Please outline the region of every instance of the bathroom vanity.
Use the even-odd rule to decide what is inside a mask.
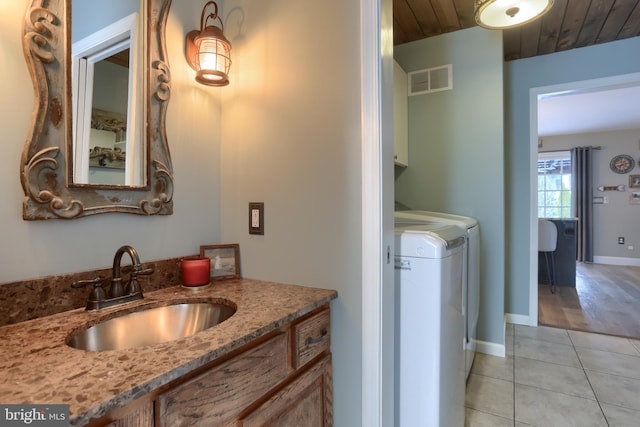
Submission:
[[[119,307],[96,311],[74,310],[0,328],[0,401],[7,404],[70,404],[71,426],[212,426],[303,425],[297,420],[304,419],[304,425],[332,426],[332,371],[330,345],[330,301],[337,297],[336,291],[245,279],[218,282],[198,291],[177,286],[148,293],[143,300]],[[193,301],[228,304],[237,311],[222,323],[188,337],[154,345],[107,351],[87,351],[73,348],[66,344],[78,330],[124,313],[137,311],[146,306],[170,305]]]

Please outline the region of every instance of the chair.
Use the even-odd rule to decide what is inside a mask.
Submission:
[[[554,256],[557,246],[557,234],[558,234],[556,225],[552,221],[541,219],[539,219],[538,226],[538,252],[544,253],[548,276],[552,293],[555,293],[555,263]],[[549,254],[551,254],[551,269],[549,263]]]

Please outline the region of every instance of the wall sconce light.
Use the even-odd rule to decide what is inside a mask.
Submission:
[[[226,39],[223,33],[223,25],[218,13],[218,5],[213,1],[208,1],[202,10],[200,31],[194,30],[188,33],[186,37],[186,53],[187,61],[192,68],[197,72],[195,80],[203,85],[214,86],[225,86],[229,84],[228,73],[231,63],[230,54],[231,46],[230,42]],[[216,18],[219,21],[220,27],[213,25],[205,26],[210,19],[215,23]],[[206,10],[211,5],[215,6],[213,13],[206,14]]]
[[[506,29],[526,24],[542,16],[550,10],[554,2],[553,0],[475,0],[475,15],[476,21],[480,26],[490,29]]]

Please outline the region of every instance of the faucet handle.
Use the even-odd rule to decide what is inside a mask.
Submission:
[[[98,276],[93,279],[82,280],[72,283],[71,288],[81,288],[89,285],[93,285],[93,288],[90,293],[88,300],[91,301],[101,301],[105,299],[106,295],[102,285],[105,278]]]
[[[143,291],[137,281],[137,276],[142,275],[151,275],[156,270],[152,267],[147,269],[142,269],[142,264],[135,264],[133,268],[129,275],[130,279],[125,289],[125,293],[128,294],[140,293]]]
[[[131,272],[130,275],[134,276],[145,275],[149,275],[153,274],[155,270],[154,267],[151,267],[146,269],[142,269],[142,265],[138,265],[136,269],[135,267]]]

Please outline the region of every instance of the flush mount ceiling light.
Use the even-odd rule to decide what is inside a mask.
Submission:
[[[553,0],[475,0],[475,14],[476,22],[481,26],[490,29],[505,29],[514,27],[528,23],[540,17],[550,10],[553,4]]]
[[[224,86],[229,84],[228,73],[231,63],[230,54],[231,46],[230,42],[226,39],[223,33],[223,25],[218,13],[218,5],[213,1],[208,1],[202,10],[200,31],[194,30],[188,33],[186,39],[186,53],[187,61],[192,68],[197,72],[195,80],[202,84],[210,86]],[[211,20],[215,23],[216,18],[220,24],[220,27],[213,25],[206,26],[207,21]],[[206,14],[206,9],[213,5],[214,9],[213,13]]]

